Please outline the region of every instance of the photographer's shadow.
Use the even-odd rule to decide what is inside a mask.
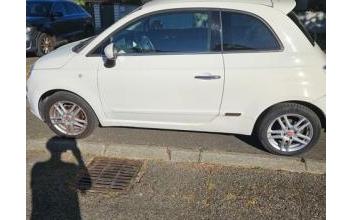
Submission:
[[[87,186],[83,189],[77,188],[77,177],[79,172],[86,172],[86,176],[89,176],[87,169],[83,161],[80,150],[78,148],[75,139],[53,137],[47,142],[46,146],[51,155],[50,159],[46,161],[37,163],[33,166],[31,174],[32,204],[32,210],[31,219],[81,219],[80,207],[78,197],[78,191],[84,192],[91,187]],[[67,151],[71,151],[78,163],[78,165],[74,163],[65,162],[61,160],[62,153]]]

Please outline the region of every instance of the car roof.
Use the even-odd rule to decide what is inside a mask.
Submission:
[[[272,1],[270,0],[153,0],[145,4],[148,5],[164,4],[173,3],[181,3],[188,2],[186,3],[195,2],[217,2],[221,3],[223,2],[240,3],[257,4],[269,6],[271,7],[272,5]]]
[[[296,1],[294,0],[153,0],[145,4],[145,6],[152,6],[163,5],[173,3],[181,4],[182,3],[231,3],[235,4],[238,3],[242,4],[259,5],[265,6],[277,9],[287,14],[288,13],[293,10],[296,5]]]

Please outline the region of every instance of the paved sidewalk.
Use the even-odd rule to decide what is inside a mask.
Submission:
[[[125,193],[113,193],[79,192],[67,187],[73,184],[74,174],[67,169],[75,162],[71,153],[67,152],[61,157],[62,163],[52,163],[48,160],[49,154],[42,151],[27,151],[27,219],[29,219],[34,205],[39,215],[44,215],[49,219],[65,219],[77,217],[84,219],[193,219],[295,219],[325,219],[325,175],[317,175],[260,169],[249,169],[189,163],[169,163],[158,161],[144,161],[144,167],[140,173],[140,179],[133,185],[131,190]],[[87,166],[91,156],[83,154],[83,158]],[[36,173],[32,175],[33,166],[37,167]],[[32,190],[40,189],[32,195]],[[44,174],[50,174],[50,178]]]

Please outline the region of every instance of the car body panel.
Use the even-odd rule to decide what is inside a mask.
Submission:
[[[283,11],[265,5],[252,3],[221,1],[221,4],[213,1],[198,1],[176,2],[172,1],[168,3],[149,3],[118,21],[99,35],[87,46],[77,54],[73,54],[68,62],[62,50],[62,61],[58,61],[53,57],[37,62],[27,83],[31,106],[38,113],[38,103],[41,95],[52,89],[60,89],[70,91],[79,95],[91,105],[99,119],[101,126],[123,126],[202,131],[245,134],[250,135],[258,118],[267,108],[279,103],[290,101],[297,101],[309,103],[317,107],[325,114],[325,55],[317,45],[312,45],[302,32],[288,17]],[[133,20],[146,14],[167,10],[186,8],[206,8],[244,12],[257,16],[269,25],[280,41],[283,49],[276,51],[247,51],[194,55],[199,57],[191,60],[191,55],[182,55],[177,59],[172,59],[176,55],[136,56],[119,56],[116,62],[116,71],[104,70],[104,59],[100,56],[89,56],[90,52],[113,32]],[[222,60],[224,72],[216,72],[224,76],[224,81],[201,82],[194,79],[183,78],[187,75],[192,77],[196,70],[201,71],[217,71],[219,62],[218,58]],[[215,83],[215,87],[208,92],[201,87],[201,83],[211,88],[211,83]],[[62,66],[58,69],[41,69],[46,66]],[[110,90],[115,84],[123,90]],[[167,95],[175,99],[175,103],[166,99]],[[206,117],[201,116],[201,108],[206,113]],[[126,91],[126,94],[116,94],[117,91]],[[198,113],[188,118],[187,113]],[[138,70],[147,70],[138,76]],[[113,104],[113,108],[107,107],[106,103]],[[204,97],[211,97],[208,104]],[[163,72],[169,75],[171,79],[161,74]],[[177,97],[177,88],[182,90]],[[122,70],[129,70],[130,75]],[[177,118],[175,112],[181,113]],[[171,67],[168,71],[164,71],[167,67]],[[175,85],[170,84],[173,80]],[[213,108],[218,105],[218,109]],[[195,97],[199,98],[198,102]]]
[[[190,55],[146,56],[119,56],[114,67],[107,69],[101,61],[98,73],[98,84],[100,92],[101,100],[108,118],[116,119],[126,121],[136,120],[141,121],[149,121],[153,123],[182,123],[186,124],[201,123],[208,123],[218,116],[223,90],[224,74],[223,63],[221,54],[188,54]],[[219,76],[219,79],[213,80],[209,80],[195,79],[195,77],[203,74],[210,74]]]

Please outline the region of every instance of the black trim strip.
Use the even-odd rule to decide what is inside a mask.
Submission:
[[[230,117],[237,117],[241,116],[241,113],[225,113],[225,116]]]

